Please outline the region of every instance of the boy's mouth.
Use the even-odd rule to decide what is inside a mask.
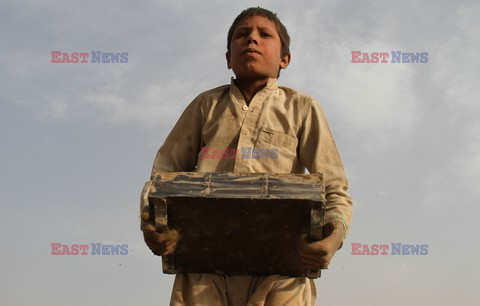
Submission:
[[[257,50],[253,48],[249,48],[245,49],[242,53],[243,54],[260,54],[261,56],[261,53]]]

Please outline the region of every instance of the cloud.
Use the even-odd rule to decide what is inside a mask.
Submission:
[[[2,100],[19,105],[28,110],[37,118],[44,120],[82,119],[86,117],[90,120],[118,124],[133,122],[148,129],[159,128],[166,120],[170,127],[189,101],[202,91],[219,85],[217,79],[227,84],[229,72],[225,68],[224,50],[225,46],[224,35],[198,35],[202,31],[212,31],[212,25],[204,22],[202,14],[195,14],[180,24],[176,21],[185,16],[184,6],[169,2],[131,6],[127,1],[111,7],[107,3],[95,4],[95,10],[89,11],[62,5],[57,8],[54,4],[43,5],[33,2],[26,7],[21,4],[11,4],[7,6],[9,13],[5,20],[18,29],[26,27],[34,29],[36,39],[31,41],[29,33],[21,30],[1,31],[15,43],[5,46],[5,50],[0,57],[3,81],[0,85]],[[125,64],[50,64],[52,49],[64,52],[88,52],[96,50],[107,52],[129,52],[129,62]],[[213,78],[206,77],[213,71],[223,71]],[[217,59],[217,67],[210,68],[213,57]],[[196,34],[191,31],[192,24],[196,26]],[[202,5],[201,11],[207,9]]]

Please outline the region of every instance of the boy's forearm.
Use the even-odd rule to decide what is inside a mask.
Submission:
[[[353,207],[352,198],[346,191],[348,187],[347,185],[343,186],[340,186],[334,189],[327,189],[327,194],[326,198],[327,202],[325,214],[325,223],[339,222],[343,225],[344,239],[348,233],[350,225]]]
[[[336,221],[341,222],[344,228],[344,238],[348,232],[351,219],[353,204],[351,196],[347,193],[348,187],[348,183],[341,158],[322,109],[317,102],[313,101],[310,107],[305,113],[304,126],[303,132],[299,141],[300,156],[302,164],[312,173],[322,173],[325,183],[326,203],[325,222],[327,223]]]
[[[152,181],[147,181],[149,182],[146,182],[142,190],[141,195],[140,204],[140,208],[141,220],[140,227],[143,231],[144,219],[142,218],[142,214],[146,211],[146,207],[148,207],[148,194],[150,190],[152,183]]]

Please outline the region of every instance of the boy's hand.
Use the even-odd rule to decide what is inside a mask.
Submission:
[[[314,242],[308,242],[306,235],[302,236],[299,246],[300,259],[306,268],[310,270],[327,269],[332,258],[336,251],[338,250],[342,243],[344,234],[343,224],[339,221],[326,224],[323,231],[324,237],[322,240]]]
[[[150,217],[150,211],[148,206],[142,211],[141,218],[141,228],[143,232],[145,242],[150,249],[155,255],[159,256],[163,256],[171,254],[174,252],[179,239],[179,233],[175,230],[171,230],[167,233],[158,233],[154,225],[154,221]]]

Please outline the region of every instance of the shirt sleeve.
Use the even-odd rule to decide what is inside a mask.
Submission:
[[[350,225],[353,206],[352,198],[347,192],[348,188],[348,184],[342,162],[334,140],[323,112],[320,106],[316,101],[312,100],[306,108],[304,116],[304,121],[299,140],[299,158],[301,163],[308,169],[310,173],[322,173],[324,178],[326,195],[326,204],[325,223],[339,221],[343,224],[346,236]]]
[[[186,108],[170,133],[158,151],[155,158],[152,171],[151,180],[160,172],[193,171],[197,164],[198,154],[201,148],[202,115],[200,99],[198,97]]]
[[[148,204],[147,197],[155,177],[161,172],[184,172],[192,171],[196,168],[198,156],[201,146],[202,117],[201,100],[200,95],[188,105],[158,151],[154,161],[150,179],[145,184],[141,194],[140,209],[141,213]]]

